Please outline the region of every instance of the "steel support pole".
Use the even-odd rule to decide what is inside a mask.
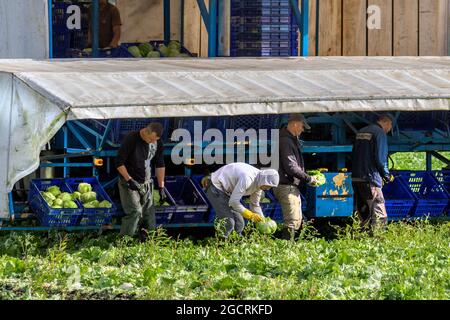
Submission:
[[[100,13],[99,0],[92,0],[92,27],[91,31],[92,37],[92,53],[94,58],[99,57],[99,29]]]
[[[164,39],[165,43],[166,43],[170,42],[171,38],[171,11],[170,0],[164,0]]]
[[[48,0],[48,29],[49,35],[48,33],[49,39],[49,59],[52,59],[53,57],[53,13],[52,0]]]
[[[209,3],[209,23],[208,52],[208,56],[211,57],[217,57],[217,28],[218,6],[218,0],[210,0]]]

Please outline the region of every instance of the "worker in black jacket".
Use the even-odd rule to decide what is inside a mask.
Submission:
[[[352,182],[357,212],[363,228],[368,229],[372,232],[374,228],[384,226],[387,221],[387,214],[385,206],[385,202],[382,190],[383,183],[388,183],[394,180],[393,175],[389,172],[388,165],[388,152],[387,133],[392,130],[393,119],[391,115],[386,114],[379,117],[377,123],[365,127],[358,131],[353,147],[352,158]]]
[[[299,187],[303,183],[307,183],[311,185],[317,185],[317,180],[305,172],[304,160],[301,151],[301,145],[299,139],[300,135],[306,130],[310,129],[303,115],[299,114],[291,114],[288,119],[288,125],[280,130],[279,147],[279,170],[280,182],[278,187],[274,189],[274,193],[281,205],[282,209],[284,224],[282,238],[288,240],[293,240],[296,232],[300,229],[302,221],[301,202]]]
[[[154,229],[156,225],[155,218],[155,213],[152,193],[153,191],[153,184],[151,172],[151,161],[155,164],[159,190],[161,203],[166,200],[166,195],[164,189],[165,170],[164,153],[164,147],[161,138],[164,128],[160,123],[151,123],[147,127],[135,132],[129,133],[125,138],[119,150],[116,162],[116,167],[120,174],[119,183],[118,183],[121,201],[125,215],[122,219],[120,235],[134,236],[140,223],[139,235],[143,241],[148,231]]]

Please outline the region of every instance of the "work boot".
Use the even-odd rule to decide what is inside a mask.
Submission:
[[[141,228],[138,233],[139,241],[142,243],[147,241],[149,235],[147,230],[143,228]]]
[[[282,239],[290,241],[294,241],[295,233],[295,229],[291,228],[283,228],[282,233]]]

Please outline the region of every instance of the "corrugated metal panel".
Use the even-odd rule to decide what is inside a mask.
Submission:
[[[46,59],[49,57],[48,20],[47,0],[0,0],[0,59],[18,59],[22,58],[39,59]]]

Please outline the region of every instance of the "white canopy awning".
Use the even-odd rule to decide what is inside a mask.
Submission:
[[[190,59],[144,59],[35,61],[31,60],[0,60],[0,149],[5,150],[0,156],[0,217],[8,212],[6,193],[12,189],[14,183],[38,168],[40,150],[67,120],[82,119],[134,118],[196,116],[223,116],[255,114],[303,112],[386,111],[413,111],[450,110],[450,57],[316,57],[306,58]]]

